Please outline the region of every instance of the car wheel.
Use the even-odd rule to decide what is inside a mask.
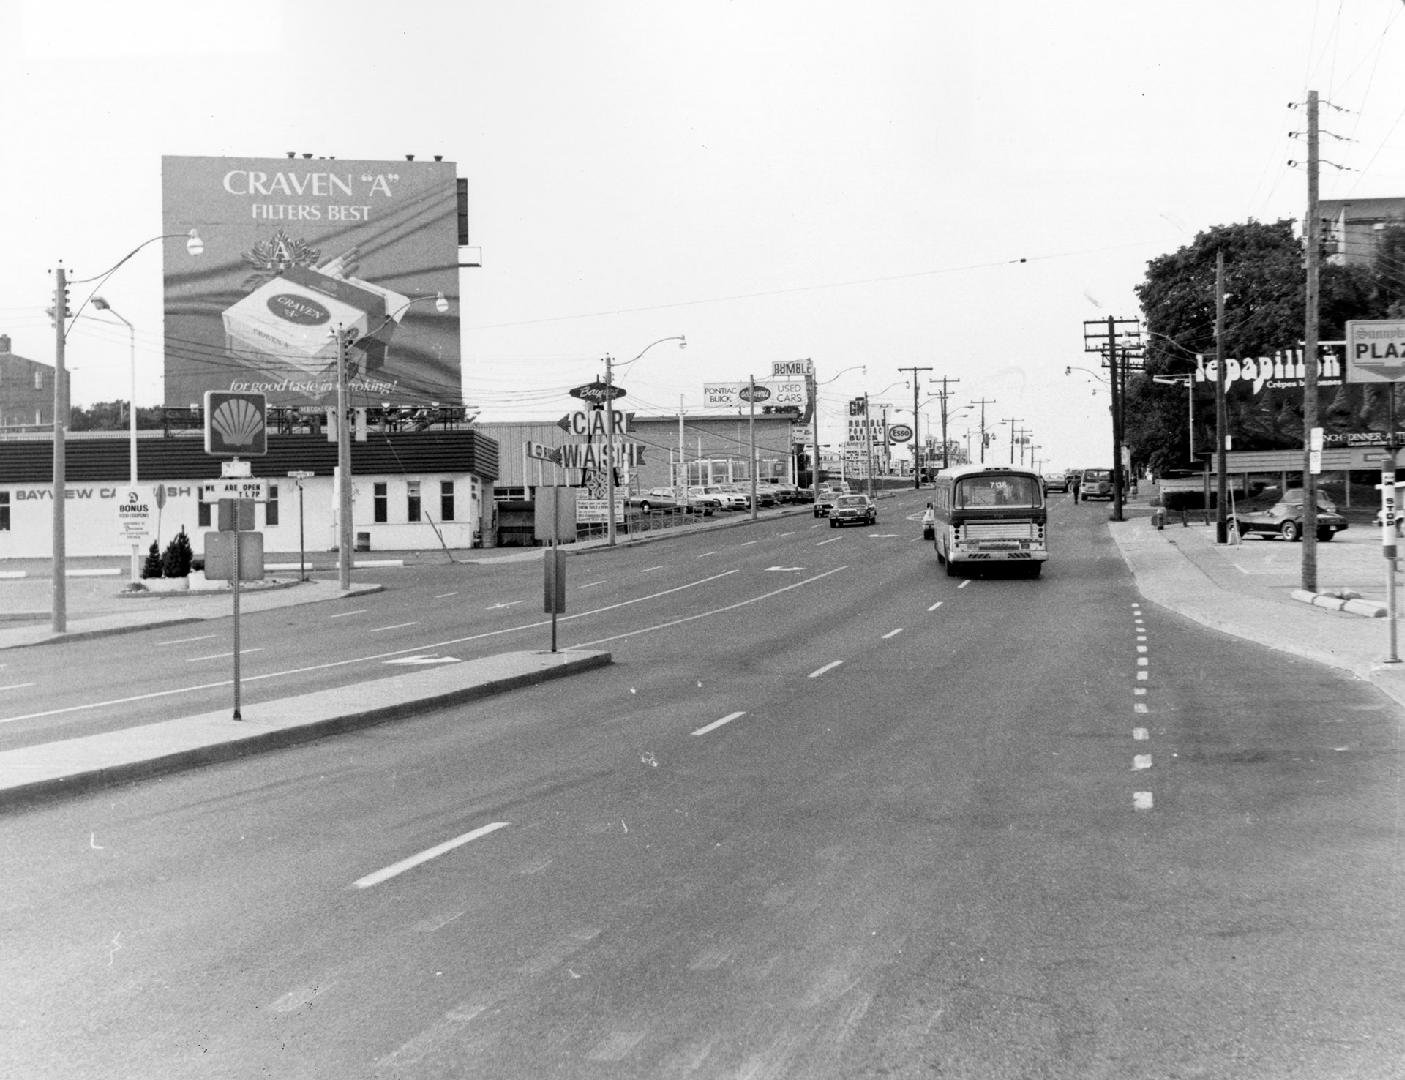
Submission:
[[[1335,530],[1329,529],[1319,529],[1316,534],[1319,541],[1328,542],[1332,540],[1335,535]]]
[[[1296,521],[1286,520],[1280,526],[1279,533],[1283,540],[1290,542],[1297,541],[1300,537],[1300,526]]]
[[[817,519],[821,516],[818,506],[813,509],[813,517]]]
[[[945,561],[945,568],[946,576],[951,577],[957,576],[957,573],[954,561],[948,555]]]
[[[839,521],[834,518],[830,518],[829,524],[831,528],[837,528],[839,525]]]
[[[646,500],[639,504],[641,511],[646,514],[650,512],[651,507],[651,503]]]

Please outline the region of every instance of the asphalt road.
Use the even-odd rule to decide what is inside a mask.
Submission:
[[[0,1074],[30,1077],[597,1077],[606,1078],[1103,1077],[1396,1078],[1405,1055],[1398,712],[1367,685],[1206,631],[1141,601],[1106,534],[1104,508],[1057,502],[1054,555],[1042,579],[949,579],[916,536],[920,497],[882,502],[879,527],[834,531],[801,517],[574,559],[561,644],[609,647],[614,667],[392,725],[14,815],[1,821]],[[374,677],[397,655],[461,657],[542,643],[540,567],[407,571],[361,611],[283,611],[250,629],[261,692],[287,692],[315,679]],[[156,638],[127,634],[81,654],[76,644],[47,648],[65,708],[99,717],[120,706],[82,709],[88,666],[131,664]],[[183,712],[209,707],[182,663],[193,643],[167,646],[142,678]]]

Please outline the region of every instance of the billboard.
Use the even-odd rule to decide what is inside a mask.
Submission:
[[[455,163],[289,158],[167,157],[162,158],[163,233],[173,235],[197,229],[205,247],[201,257],[189,257],[179,246],[168,248],[165,265],[165,404],[176,407],[200,403],[206,391],[265,394],[270,405],[321,406],[336,403],[338,350],[345,349],[353,404],[462,405],[458,308],[458,208]]]
[[[756,402],[772,406],[783,406],[803,409],[807,402],[806,385],[803,381],[779,380],[754,380],[757,388]],[[750,381],[728,383],[704,383],[704,408],[748,409],[750,404],[747,399]]]

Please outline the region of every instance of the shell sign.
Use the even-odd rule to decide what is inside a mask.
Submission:
[[[204,396],[205,435],[205,450],[208,454],[233,457],[261,456],[267,454],[266,394],[251,392],[207,391]]]

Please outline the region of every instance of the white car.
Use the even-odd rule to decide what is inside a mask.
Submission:
[[[703,489],[705,494],[720,499],[723,509],[738,509],[745,510],[750,508],[750,500],[749,495],[730,488],[719,486],[708,486]]]

